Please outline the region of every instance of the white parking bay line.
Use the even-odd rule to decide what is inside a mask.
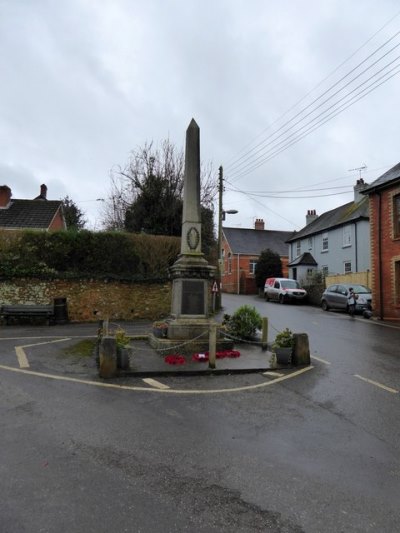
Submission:
[[[23,349],[23,347],[19,346],[17,347],[15,347],[16,354],[18,362],[20,368],[29,368],[29,366],[30,366],[25,353]]]
[[[353,376],[368,383],[383,389],[394,394],[398,394],[400,392],[397,390],[392,388],[375,381],[369,379],[361,376],[359,375],[355,375]]]
[[[155,387],[159,389],[169,389],[170,387],[158,381],[151,378],[144,378],[143,381],[144,382],[151,386]]]
[[[16,346],[15,349],[16,354],[18,362],[20,368],[30,368],[30,365],[27,358],[24,348],[32,347],[46,344],[50,344],[70,340],[70,338],[60,338],[62,339],[57,339],[49,341],[42,342],[20,346]]]

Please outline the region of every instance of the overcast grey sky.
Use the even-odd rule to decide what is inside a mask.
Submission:
[[[200,127],[202,162],[213,164],[216,178],[219,165],[224,165],[226,184],[223,209],[239,209],[239,214],[227,216],[226,225],[251,228],[255,218],[263,218],[268,229],[297,230],[304,226],[306,210],[315,208],[318,214],[350,201],[359,172],[348,170],[367,165],[361,176],[369,183],[399,161],[400,115],[399,96],[400,76],[390,69],[400,66],[400,26],[399,1],[392,0],[186,0],[0,0],[0,116],[0,184],[10,185],[14,198],[32,198],[38,195],[41,182],[48,185],[48,199],[59,199],[68,194],[88,216],[92,227],[99,229],[100,198],[108,195],[111,167],[126,164],[131,150],[150,141],[159,142],[168,137],[178,148],[184,147],[185,131],[193,116]],[[359,92],[384,75],[397,74],[337,116],[327,117],[343,104]],[[265,198],[265,194],[278,191],[292,191],[280,194],[296,198]],[[304,133],[310,133],[291,146],[287,146]],[[300,193],[301,189],[325,189]]]

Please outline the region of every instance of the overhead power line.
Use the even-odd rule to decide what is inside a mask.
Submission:
[[[388,20],[370,37],[351,54],[336,67],[324,78],[319,82],[309,91],[261,132],[251,141],[242,148],[239,153],[244,152],[254,142],[273,126],[286,116],[326,81],[330,78],[344,65],[349,61],[361,50],[396,18],[400,15],[400,9]],[[234,164],[238,160],[242,158],[240,157],[236,158],[232,157],[226,164],[226,168],[228,168]],[[244,157],[245,153],[242,157]]]
[[[336,100],[328,107],[321,109],[337,96],[353,84],[386,57],[399,47],[400,42],[393,46],[355,76],[340,87],[336,91],[321,102],[322,98],[335,88],[379,52],[399,35],[400,31],[398,31],[330,87],[287,121],[274,132],[228,166],[227,170],[232,182],[254,170],[292,145],[311,133],[355,103],[399,73],[399,63],[400,55],[396,57],[361,83]],[[319,114],[311,118],[318,110],[322,110]],[[367,85],[370,80],[374,80],[371,84]],[[309,121],[301,125],[309,117]],[[301,126],[297,129],[293,129],[297,126]]]
[[[249,197],[268,198],[275,199],[273,198],[280,199],[300,199],[315,198],[328,197],[346,194],[348,194],[353,190],[351,189],[345,191],[326,194],[308,195],[300,196],[298,193],[296,196],[292,196],[282,195],[270,193],[255,193],[232,188],[232,189],[227,188],[226,190],[230,190],[234,192],[241,193]]]
[[[388,81],[400,72],[400,63],[396,64],[393,68],[388,70],[385,74],[379,77],[372,83],[363,88],[354,95],[350,97],[351,94],[359,89],[378,74],[387,68],[393,61],[382,69],[366,80],[361,84],[341,98],[318,115],[296,130],[288,135],[280,141],[276,142],[283,134],[270,142],[267,146],[272,146],[266,150],[262,154],[235,171],[231,172],[231,182],[236,181],[243,176],[258,168],[277,155],[302,139],[350,107]],[[398,61],[400,58],[398,55],[394,61]],[[291,129],[290,127],[285,133],[289,133]],[[333,109],[330,113],[327,112]]]
[[[251,151],[253,155],[256,154],[264,150],[264,148],[272,143],[277,139],[283,136],[297,125],[313,114],[349,86],[393,51],[400,46],[400,42],[374,62],[354,77],[339,89],[326,99],[321,102],[305,115],[281,133],[282,134],[276,135],[287,125],[288,125],[310,107],[309,105],[305,108],[270,135],[261,143]],[[351,91],[343,96],[337,101],[325,110],[322,112],[324,113],[332,107],[336,105],[363,85],[386,69],[400,58],[400,56],[396,56],[394,59]],[[242,163],[239,163],[231,168],[231,174],[236,172],[235,168],[245,165],[247,161],[254,156],[249,154]],[[315,100],[314,103],[333,88],[333,85],[329,90]],[[267,143],[267,140],[276,137],[275,139]]]

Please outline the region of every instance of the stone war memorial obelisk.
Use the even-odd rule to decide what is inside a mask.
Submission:
[[[167,338],[160,339],[150,336],[150,342],[153,347],[160,349],[176,346],[179,351],[188,352],[204,351],[208,349],[210,324],[209,311],[209,301],[211,289],[211,284],[215,277],[216,267],[210,266],[201,251],[201,233],[200,180],[200,129],[193,118],[187,129],[186,134],[183,211],[182,218],[181,249],[177,260],[170,269],[170,274],[172,281],[172,291],[171,314],[167,320],[168,326]]]
[[[171,319],[168,329],[168,339],[193,339],[202,334],[203,340],[208,342],[210,281],[215,277],[216,268],[209,265],[201,251],[201,232],[200,181],[200,129],[193,118],[186,131],[185,163],[184,178],[184,192],[181,241],[181,252],[177,260],[169,270],[173,281],[172,292]]]

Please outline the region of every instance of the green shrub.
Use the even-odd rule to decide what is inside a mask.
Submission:
[[[261,329],[262,325],[262,317],[255,308],[248,305],[243,305],[235,311],[235,312],[232,316],[224,315],[224,326],[226,327],[227,333],[238,339],[247,340],[251,339],[255,334],[257,329]]]
[[[285,329],[277,334],[273,343],[272,347],[275,348],[293,348],[294,346],[294,339],[292,331],[289,328],[285,328]]]
[[[44,232],[31,230],[19,232],[11,235],[0,231],[0,278],[23,277],[37,277],[48,279],[59,277],[67,279],[80,278],[88,278],[126,280],[164,280],[168,278],[168,269],[174,262],[178,256],[180,248],[180,240],[175,237],[131,234],[124,232],[92,232],[84,230],[78,232],[73,231]]]

